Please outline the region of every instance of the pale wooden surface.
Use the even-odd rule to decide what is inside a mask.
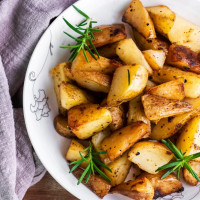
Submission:
[[[66,190],[59,185],[50,175],[51,174],[47,173],[46,174],[41,181],[30,188],[27,192],[23,200],[79,200],[71,194]]]

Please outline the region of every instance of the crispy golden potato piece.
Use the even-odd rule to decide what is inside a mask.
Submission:
[[[185,96],[184,87],[184,79],[182,78],[179,79],[167,82],[157,86],[151,88],[145,93],[150,94],[151,94],[163,97],[168,99],[183,100]]]
[[[94,37],[94,40],[93,38],[92,42],[95,47],[99,47],[112,43],[119,41],[126,38],[127,36],[126,31],[125,33],[125,28],[124,24],[115,24],[111,25],[101,25],[93,28],[98,29],[102,30],[100,31],[102,32],[95,32],[93,33]]]
[[[200,27],[187,20],[182,18],[178,16],[176,16],[175,22],[173,26],[168,34],[168,38],[172,44],[173,43],[174,43],[178,45],[182,45],[185,46],[198,53],[200,52]]]
[[[185,181],[189,184],[193,186],[196,186],[198,184],[198,180],[192,176],[192,174],[185,168],[183,168],[183,176]],[[193,161],[189,161],[189,164],[193,170],[198,176],[199,178],[200,176],[200,162],[195,161],[191,160]]]
[[[68,113],[68,123],[73,133],[80,139],[86,139],[92,136],[93,134],[98,132],[104,129],[112,122],[112,118],[111,114],[107,108],[101,107],[97,104],[84,104],[77,106],[70,109]]]
[[[137,123],[133,123],[121,129],[116,131],[110,136],[104,139],[102,143],[102,149],[107,152],[109,159],[112,161],[123,154],[123,153],[133,145],[139,140],[148,134],[149,134],[149,126],[146,124],[142,122],[135,122]]]
[[[150,94],[146,94],[142,96],[142,102],[144,109],[145,114],[148,119],[151,120],[161,120],[159,119],[164,118],[168,117],[182,114],[193,110],[193,106],[190,104],[186,102],[177,100],[168,99],[158,96]]]
[[[122,128],[125,124],[126,119],[126,115],[125,110],[123,105],[115,106],[110,107],[110,106],[107,105],[107,99],[104,99],[102,103],[101,102],[101,106],[106,107],[110,112],[112,117],[112,121],[110,125],[109,126],[112,131],[118,130],[118,129]]]
[[[112,172],[109,171],[104,168],[102,169],[103,171],[106,175],[111,181],[111,185],[113,186],[123,183],[126,178],[129,172],[131,166],[131,162],[128,160],[127,153],[126,153],[114,161],[108,164],[108,166],[111,170]]]
[[[153,76],[152,74],[153,81],[157,82],[158,83],[162,83],[166,82],[180,78],[184,78],[185,80],[184,88],[185,90],[185,96],[191,98],[198,98],[200,95],[200,86],[199,88],[200,82],[200,76],[194,73],[190,72],[186,72],[176,68],[168,66],[164,66],[159,72],[154,71]]]
[[[72,139],[70,146],[66,154],[66,160],[70,162],[76,161],[81,159],[80,153],[81,151],[83,156],[85,156],[87,155],[87,152],[82,152],[85,148],[85,147],[76,140]],[[84,168],[86,168],[88,164],[88,163],[84,161],[80,166]]]
[[[165,52],[162,50],[146,50],[141,52],[143,53],[143,54],[147,62],[148,62],[150,66],[153,70],[157,70],[161,69],[164,65],[166,57]]]
[[[140,33],[133,29],[133,32],[134,38],[140,50],[151,50],[149,49],[156,50],[163,50],[165,53],[166,54],[168,53],[169,43],[170,42],[165,39],[165,38],[158,35],[157,34],[157,38],[151,39],[145,39]]]
[[[93,136],[92,137],[91,141],[96,152],[103,152],[103,150],[101,146],[102,141],[107,137],[110,135],[110,131],[108,127],[107,129],[103,130],[102,131],[98,133]],[[107,154],[99,154],[99,156],[102,162],[107,165],[111,162],[110,159],[109,159]]]
[[[129,101],[128,119],[128,124],[130,124],[134,122],[141,121],[149,125],[150,127],[150,121],[145,115],[141,100],[141,95],[138,96],[133,99],[134,100]]]
[[[56,130],[60,135],[68,138],[72,138],[75,137],[75,136],[71,130],[68,124],[67,117],[65,117],[61,115],[57,115],[54,119],[54,126]]]
[[[64,115],[66,114],[66,109],[62,108],[61,106],[60,91],[60,87],[61,83],[65,83],[70,82],[70,80],[65,74],[65,68],[68,68],[70,65],[70,63],[61,63],[59,64],[55,67],[51,69],[50,73],[54,81],[54,89],[56,96],[59,109],[60,113]]]
[[[183,150],[181,151],[185,153],[185,156],[191,155],[200,152],[200,116],[197,116],[195,117],[189,121],[180,134],[180,135],[176,144],[177,148]],[[200,158],[196,158],[195,161],[199,161],[200,163]]]
[[[100,56],[99,60],[97,56],[96,57],[97,59],[95,60],[88,51],[85,52],[88,59],[88,63],[82,51],[80,51],[78,55],[76,57],[72,63],[71,69],[72,73],[76,73],[77,70],[83,71],[87,71],[90,72],[94,71],[107,74],[111,74],[115,71],[117,67],[121,66],[123,65],[119,62],[115,60],[113,60]]]
[[[113,58],[117,56],[116,52],[116,48],[118,44],[118,42],[114,42],[116,43],[109,44],[101,47],[97,49],[98,52],[100,56],[102,56],[108,58]]]
[[[156,126],[152,129],[151,138],[157,140],[165,139],[170,137],[176,133],[191,119],[199,114],[200,110],[200,98],[194,99],[185,98],[184,101],[190,103],[192,106],[193,104],[193,110],[187,113],[175,116],[176,117],[172,117],[161,119]]]
[[[194,72],[198,74],[200,74],[200,59],[198,58],[198,54],[187,47],[180,45],[176,45],[172,44],[169,48],[169,51],[167,56],[166,63],[174,66],[186,71]]]
[[[147,83],[145,90],[146,93],[149,89],[150,89],[158,85],[154,82],[150,80],[148,80]]]
[[[160,167],[166,164],[172,159],[174,155],[164,144],[158,142],[146,141],[142,141],[144,142],[139,142],[135,144],[129,152],[128,155],[128,159],[132,162],[138,165],[139,167],[140,168],[145,171],[152,174],[156,174],[157,173],[156,170]]]
[[[66,69],[65,72],[68,77],[73,80],[77,82],[77,84],[87,89],[91,90],[91,91],[108,93],[109,92],[112,79],[109,75],[98,72],[92,71],[76,71],[72,72],[70,69]]]
[[[151,183],[154,189],[154,199],[156,199],[160,197],[163,197],[170,194],[183,191],[184,189],[181,181],[177,180],[176,175],[173,173],[169,175],[163,179],[160,178],[166,173],[165,169],[164,171],[161,171],[156,174],[149,174],[151,173],[143,172],[139,177],[139,178],[146,177]]]
[[[127,182],[121,184],[111,189],[111,193],[118,193],[126,196],[132,198],[130,199],[139,200],[152,200],[154,196],[154,189],[151,183],[147,178],[143,177],[142,178],[138,178],[135,180],[131,180]]]
[[[132,65],[136,64],[141,65],[146,68],[150,75],[151,73],[152,75],[152,70],[151,68],[145,59],[143,54],[142,53],[138,48],[134,41],[133,40],[129,38],[130,39],[126,39],[119,42],[116,49],[116,53],[123,62],[128,65]]]
[[[132,66],[130,65],[125,65],[127,66],[120,67],[115,71],[112,82],[110,92],[109,90],[107,101],[108,106],[117,106],[124,102],[131,100],[142,92],[146,86],[148,78],[148,73],[146,69],[143,66],[139,65]]]
[[[147,11],[143,5],[142,4],[140,0],[132,0],[132,1],[129,5],[123,16],[122,21],[129,24],[130,25],[134,28],[140,33],[147,39],[156,38],[156,34],[155,32],[154,25]]]
[[[168,36],[167,35],[173,27],[176,16],[174,12],[170,10],[167,6],[161,5],[157,6],[148,7],[146,8],[154,24],[156,31],[164,36]]]
[[[88,184],[85,184],[86,178],[83,179],[82,183],[83,183],[93,192],[99,197],[102,198],[106,195],[107,195],[111,188],[111,184],[109,183],[104,179],[98,175],[95,175],[91,174],[89,179],[87,183]],[[78,179],[80,179],[81,175],[83,174],[84,170],[80,168],[77,168],[72,172],[74,176]]]

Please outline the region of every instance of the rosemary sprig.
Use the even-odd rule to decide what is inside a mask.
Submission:
[[[72,172],[84,162],[87,162],[88,164],[87,168],[86,168],[78,181],[78,186],[81,183],[85,176],[86,176],[85,184],[86,183],[87,183],[89,179],[91,174],[93,174],[94,176],[95,172],[96,172],[105,179],[110,182],[112,181],[102,172],[98,166],[100,166],[111,172],[112,172],[110,168],[98,160],[95,156],[101,154],[105,154],[108,152],[94,152],[92,146],[91,142],[89,146],[84,151],[80,152],[81,159],[70,163],[70,165],[74,165],[69,172],[70,173]],[[83,156],[83,154],[81,154],[85,152],[88,152],[87,155]]]
[[[72,5],[76,11],[86,18],[79,24],[75,26],[74,26],[68,21],[64,18],[63,19],[66,24],[75,32],[79,34],[79,37],[75,37],[70,34],[66,32],[64,32],[65,34],[77,42],[75,45],[71,46],[62,46],[59,48],[70,49],[71,49],[71,55],[69,59],[69,61],[73,61],[81,50],[83,51],[83,54],[87,62],[89,62],[88,58],[87,57],[85,49],[86,50],[87,50],[94,59],[97,60],[96,56],[94,55],[96,54],[99,59],[99,54],[97,50],[93,44],[92,41],[94,38],[93,32],[101,32],[101,30],[92,28],[92,25],[97,22],[92,20],[89,16],[79,9],[76,6]],[[92,51],[92,50],[96,53],[94,54]],[[90,47],[88,46],[89,44],[90,46]]]
[[[130,85],[130,72],[128,68],[128,85]]]
[[[162,179],[164,178],[170,174],[174,171],[178,172],[177,173],[177,179],[179,179],[180,173],[181,168],[185,167],[192,175],[192,176],[200,182],[200,180],[198,176],[191,167],[188,162],[189,161],[194,159],[200,157],[200,153],[193,154],[188,156],[183,156],[186,154],[181,152],[183,151],[179,150],[168,138],[167,142],[166,140],[161,140],[174,154],[176,161],[171,162],[158,168],[156,171],[162,171],[162,170],[170,168],[161,178]]]

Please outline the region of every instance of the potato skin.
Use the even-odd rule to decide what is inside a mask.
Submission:
[[[101,47],[97,49],[98,52],[100,56],[102,56],[108,58],[115,58],[117,56],[116,53],[116,48],[118,44],[118,42],[114,42],[116,43],[112,43]]]
[[[83,104],[78,106],[77,106],[70,109],[68,113],[68,123],[73,133],[80,139],[86,139],[90,137],[94,134],[104,129],[112,122],[112,118],[110,113],[108,109],[101,107],[97,104]]]
[[[111,193],[118,193],[129,197],[136,200],[152,200],[154,195],[154,189],[151,183],[147,178],[143,177],[142,178],[138,178],[135,180],[131,180],[127,182],[121,184],[111,189]]]
[[[172,44],[169,48],[169,49],[166,61],[167,64],[177,67],[183,70],[193,72],[199,74],[200,74],[200,61],[198,57],[198,54],[187,47],[180,45],[176,45]]]
[[[109,184],[105,179],[104,179],[98,175],[95,175],[91,174],[89,179],[87,183],[88,184],[85,184],[87,187],[99,197],[102,198],[106,195],[107,195],[111,188],[110,182]],[[78,179],[80,179],[81,175],[82,175],[84,170],[80,168],[77,168],[72,172],[74,176]],[[82,182],[84,183],[85,181],[85,177]]]
[[[139,0],[132,0],[132,1],[129,5],[122,18],[122,21],[129,24],[130,25],[143,35],[146,39],[155,38],[156,38],[156,34],[155,32],[154,25],[147,11]]]
[[[110,136],[104,139],[102,143],[102,149],[107,152],[109,159],[112,161],[123,154],[123,152],[124,152],[137,142],[139,140],[145,136],[149,133],[149,125],[146,124],[142,122],[135,122],[137,123],[133,123],[121,129],[116,131]]]
[[[93,38],[92,42],[95,47],[99,47],[116,42],[126,38],[127,36],[126,31],[125,33],[125,28],[124,24],[115,24],[111,25],[101,25],[93,28],[98,29],[102,30],[100,31],[102,32],[95,32],[93,33],[94,37],[94,40]]]

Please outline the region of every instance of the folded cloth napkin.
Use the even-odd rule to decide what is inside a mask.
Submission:
[[[29,140],[24,122],[23,112],[22,108],[15,108],[22,106],[22,90],[26,69],[32,52],[36,44],[40,37],[52,20],[71,4],[75,2],[75,0],[0,0],[0,200],[15,200],[22,199],[29,187],[41,179],[45,172],[45,170],[34,151]]]

